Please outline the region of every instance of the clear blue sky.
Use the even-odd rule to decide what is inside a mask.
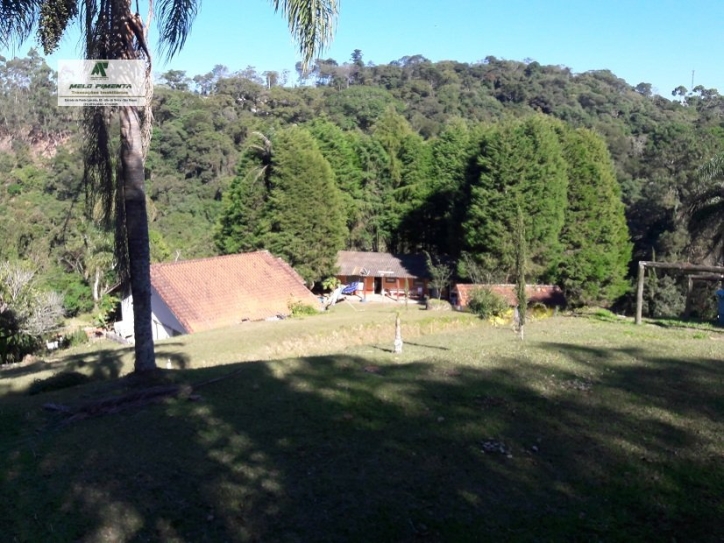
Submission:
[[[671,90],[680,84],[690,89],[693,69],[695,73],[695,84],[724,91],[724,0],[699,0],[695,2],[664,0],[460,0],[342,0],[335,40],[323,55],[342,63],[348,61],[352,50],[361,49],[365,62],[384,64],[407,55],[421,54],[433,61],[454,60],[473,63],[489,55],[512,60],[534,59],[542,64],[566,65],[577,73],[595,69],[608,69],[631,84],[648,81],[663,96],[670,97]],[[153,72],[160,73],[172,68],[186,70],[189,76],[208,72],[215,64],[224,64],[233,71],[253,65],[259,71],[288,69],[295,81],[294,65],[299,59],[282,17],[274,14],[267,0],[205,0],[184,50],[168,64],[156,59]],[[66,38],[60,51],[47,60],[56,69],[58,59],[80,58],[75,35]],[[15,50],[23,56],[33,42],[29,42]]]

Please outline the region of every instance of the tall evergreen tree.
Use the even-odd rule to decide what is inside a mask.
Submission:
[[[619,185],[615,176],[611,159],[604,140],[589,130],[565,128],[562,134],[569,181],[565,222],[561,234],[564,252],[558,268],[557,279],[565,291],[569,303],[580,304],[610,301],[624,293],[627,287],[625,279],[632,248],[629,237]]]
[[[347,247],[363,249],[369,243],[369,236],[366,228],[365,208],[369,201],[371,195],[365,193],[363,182],[363,173],[359,157],[354,148],[355,138],[354,133],[344,131],[326,118],[318,118],[306,126],[316,141],[320,150],[329,163],[335,175],[336,184],[340,189],[346,216],[346,220],[349,236],[347,243]]]
[[[436,237],[432,241],[436,253],[458,255],[462,249],[461,240],[461,226],[467,205],[468,185],[474,169],[476,154],[481,132],[470,126],[462,119],[457,118],[450,121],[439,136],[432,141],[432,169],[430,194],[425,204],[427,209],[425,213],[431,231]]]
[[[298,127],[293,127],[280,132],[275,139],[273,181],[268,204],[268,214],[264,219],[270,226],[264,238],[264,245],[273,253],[283,257],[308,281],[315,281],[334,273],[337,252],[343,248],[347,233],[342,199],[331,168],[308,131]]]
[[[564,218],[567,184],[566,168],[556,130],[560,122],[539,115],[520,121],[509,122],[501,126],[492,128],[483,136],[478,157],[479,178],[472,181],[469,205],[463,227],[465,249],[474,255],[478,255],[486,267],[512,274],[515,267],[514,232],[518,201],[523,209],[531,275],[537,279],[547,279],[556,268],[562,251],[559,237]]]
[[[387,250],[389,243],[389,233],[385,227],[384,220],[386,198],[389,191],[389,179],[388,156],[380,142],[374,138],[358,132],[350,133],[354,150],[358,158],[362,176],[362,192],[365,199],[359,203],[362,221],[359,228],[355,232],[355,243],[357,248],[365,250],[382,251]]]
[[[343,201],[331,168],[308,130],[298,127],[291,127],[278,132],[269,140],[264,139],[264,145],[250,147],[244,154],[239,173],[224,198],[224,207],[220,216],[216,234],[217,247],[224,253],[264,248],[285,259],[308,281],[315,281],[334,273],[337,251],[343,248],[347,233]]]
[[[263,246],[264,225],[262,219],[271,188],[272,162],[272,142],[260,133],[256,133],[242,155],[236,176],[223,196],[221,213],[218,220],[214,236],[218,251],[225,254],[256,250]]]
[[[432,225],[426,214],[427,209],[424,204],[431,194],[432,156],[431,147],[420,135],[410,133],[403,138],[397,157],[400,163],[401,177],[398,186],[391,192],[386,212],[388,228],[391,233],[391,248],[397,252],[417,252],[431,249],[434,236],[430,229]]]
[[[386,152],[389,160],[388,165],[389,175],[392,187],[396,188],[400,185],[402,177],[402,165],[399,156],[404,140],[408,135],[412,134],[412,130],[408,122],[403,116],[396,112],[393,107],[389,107],[380,117],[375,124],[373,128],[373,136],[375,140],[379,142]]]

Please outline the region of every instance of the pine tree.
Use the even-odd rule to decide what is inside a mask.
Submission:
[[[632,248],[629,238],[620,189],[613,169],[613,165],[604,140],[587,129],[565,129],[562,133],[564,152],[568,167],[569,187],[565,222],[561,235],[564,251],[558,270],[558,281],[564,289],[569,303],[584,304],[609,301],[623,294],[627,288],[625,278]]]
[[[561,124],[557,121],[539,115],[520,121],[510,122],[498,127],[491,128],[483,135],[478,156],[479,177],[471,182],[469,204],[463,225],[464,249],[479,257],[488,268],[501,270],[511,275],[515,268],[515,250],[514,229],[519,201],[525,218],[526,240],[529,252],[530,275],[538,279],[547,279],[556,268],[561,254],[561,245],[558,238],[563,225],[566,202],[567,179],[566,168],[556,130]]]
[[[284,258],[308,281],[316,281],[334,273],[337,252],[343,248],[347,233],[343,204],[331,167],[320,151],[311,135],[304,128],[292,127],[279,132],[274,139],[272,186],[262,220],[267,226],[262,237],[264,247],[274,254]]]
[[[363,250],[383,251],[388,249],[390,235],[384,225],[385,202],[390,184],[389,179],[388,156],[379,141],[360,132],[352,133],[353,147],[358,158],[362,174],[362,187],[364,199],[360,204],[360,208],[362,221],[360,227],[355,233],[355,238],[356,247]]]
[[[367,218],[370,202],[373,197],[368,191],[364,181],[364,174],[359,156],[355,149],[355,144],[360,137],[368,137],[361,134],[343,130],[325,117],[317,119],[305,126],[313,136],[320,150],[329,163],[335,175],[336,184],[340,190],[346,217],[346,222],[349,233],[346,246],[357,249],[369,249],[371,235],[368,229]]]
[[[387,153],[389,161],[388,165],[390,178],[393,187],[399,186],[402,178],[402,165],[399,158],[399,153],[402,148],[405,137],[413,133],[409,124],[403,116],[396,112],[391,105],[379,119],[378,119],[373,128],[373,138],[379,142]]]
[[[385,167],[377,185],[379,191],[382,208],[381,221],[381,231],[385,233],[384,249],[394,252],[406,252],[415,251],[428,245],[426,238],[430,237],[425,226],[424,217],[419,213],[429,194],[432,158],[431,149],[419,134],[414,133],[406,119],[390,107],[377,121],[374,127],[372,138],[385,153]]]
[[[331,168],[308,131],[299,127],[291,127],[280,131],[269,139],[258,134],[259,142],[249,146],[242,159],[239,171],[224,199],[224,204],[217,228],[216,239],[218,248],[225,253],[259,249],[263,248],[285,259],[309,282],[316,281],[334,273],[337,251],[343,248],[347,233],[343,201]]]
[[[474,166],[480,134],[473,129],[462,119],[453,119],[447,125],[441,134],[432,141],[432,159],[431,192],[426,204],[425,213],[430,224],[429,229],[436,235],[432,241],[433,251],[439,254],[459,254],[461,250],[461,225],[467,204],[468,185]]]
[[[429,249],[431,245],[430,240],[433,236],[430,230],[430,222],[425,215],[426,208],[425,204],[431,193],[432,148],[418,134],[409,134],[403,138],[397,157],[400,164],[401,176],[399,184],[390,194],[386,211],[388,228],[392,234],[392,247],[397,252],[417,252],[422,249]]]
[[[216,228],[214,237],[218,250],[223,254],[229,254],[256,250],[263,247],[264,223],[262,219],[265,211],[271,188],[272,170],[272,141],[261,133],[255,133],[251,138],[240,160],[237,173],[228,190],[223,196],[222,208]]]

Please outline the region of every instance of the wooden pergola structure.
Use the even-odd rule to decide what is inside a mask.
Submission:
[[[646,268],[656,268],[677,270],[687,275],[689,283],[689,290],[690,292],[693,280],[724,280],[724,267],[716,266],[710,266],[694,265],[687,263],[675,263],[644,261],[639,261],[635,324],[641,324],[642,318],[643,295],[645,272]]]

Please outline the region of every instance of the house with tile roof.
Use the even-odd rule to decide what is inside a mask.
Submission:
[[[425,256],[421,254],[395,254],[380,252],[340,251],[337,256],[337,265],[338,271],[336,276],[344,285],[358,284],[357,293],[362,296],[366,294],[385,294],[389,296],[403,296],[406,288],[412,297],[422,297],[429,294],[429,283],[430,277]]]
[[[290,303],[297,302],[318,307],[320,302],[306,287],[303,280],[287,263],[264,250],[250,253],[237,254],[193,260],[155,264],[151,266],[153,336],[155,340],[234,325],[246,321],[256,321],[290,314]],[[133,337],[133,301],[131,296],[126,296],[121,303],[122,321],[114,324],[115,333],[131,342]]]

